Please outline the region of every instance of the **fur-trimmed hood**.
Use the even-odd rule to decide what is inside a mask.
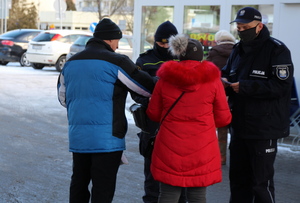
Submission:
[[[198,89],[199,85],[209,82],[213,82],[215,80],[220,80],[220,71],[212,62],[206,61],[201,62],[189,60],[183,61],[169,61],[164,63],[160,68],[157,73],[157,75],[160,79],[187,91],[193,91]]]

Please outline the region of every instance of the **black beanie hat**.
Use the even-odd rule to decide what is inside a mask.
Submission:
[[[189,38],[187,35],[182,34],[178,34],[178,35],[170,37],[169,42],[170,47],[169,48],[171,52],[173,55],[178,57],[180,61],[181,60],[190,60],[201,61],[203,58],[203,48],[201,43],[197,40]]]
[[[193,39],[189,39],[185,54],[181,54],[179,58],[181,60],[190,60],[201,61],[203,58],[203,48],[201,43],[200,42],[200,41]]]
[[[155,41],[159,42],[168,43],[168,40],[170,37],[171,36],[178,34],[178,32],[176,28],[170,21],[166,21],[160,25],[159,26],[156,31],[155,36],[154,34]]]
[[[96,27],[93,36],[96,38],[103,40],[121,39],[122,37],[122,32],[120,29],[114,22],[107,18],[105,18],[100,21],[99,22]]]

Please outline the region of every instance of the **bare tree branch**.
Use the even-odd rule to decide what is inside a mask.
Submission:
[[[126,1],[127,0],[112,0],[108,1],[100,0],[95,0],[95,1],[97,5],[98,13],[98,15],[100,21],[103,17],[110,16],[111,16],[119,12],[120,8],[123,6]],[[109,12],[105,15],[103,15],[102,11],[106,9]],[[105,6],[104,8],[102,7],[106,1],[107,2],[109,3],[106,8]]]
[[[113,0],[115,1],[111,1],[110,8],[110,16],[114,15],[118,10],[120,10],[121,7],[125,5],[124,4],[126,0]]]
[[[103,19],[105,17],[111,17],[115,15],[122,16],[120,17],[126,21],[126,25],[127,31],[132,32],[133,30],[133,1],[135,0],[85,0],[85,2],[92,2],[96,3],[97,11],[99,20]],[[127,2],[131,4],[132,6],[127,7]]]

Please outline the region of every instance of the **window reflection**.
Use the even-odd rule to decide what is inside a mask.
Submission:
[[[216,45],[215,40],[215,33],[220,30],[220,6],[216,5],[208,6],[198,6],[184,6],[184,18],[183,33],[188,35],[192,38],[200,41],[203,45],[204,51],[205,56],[211,47]],[[174,6],[142,6],[142,13],[141,40],[140,53],[147,51],[144,45],[145,41],[153,45],[154,41],[154,35],[157,28],[160,24],[168,20],[173,22],[174,12]],[[248,6],[254,7],[260,11],[263,17],[262,22],[267,26],[272,36],[274,5],[264,4],[266,5],[233,5],[231,12],[231,20],[235,19],[237,11],[242,8]],[[238,39],[238,37],[235,23],[230,24],[230,32]]]
[[[140,53],[144,52],[147,47],[149,47],[149,45],[145,46],[145,41],[149,42],[152,46],[154,42],[154,35],[157,28],[160,24],[168,20],[171,22],[173,22],[174,7],[172,6],[143,6],[142,9],[142,13],[141,40],[140,45],[141,43],[140,49],[141,47]]]
[[[271,35],[272,35],[273,23],[274,15],[274,6],[272,5],[267,4],[265,5],[234,5],[232,6],[231,15],[231,20],[234,20],[238,11],[239,10],[245,7],[253,7],[258,10],[259,10],[262,15],[262,23],[266,25],[267,26],[269,30]],[[232,23],[231,26],[230,30],[233,35],[238,39],[238,36],[236,27],[236,23]]]
[[[192,38],[198,40],[202,43],[204,50],[204,54],[206,55],[211,47],[215,45],[214,37],[215,33],[219,30],[220,18],[220,6],[185,6],[184,9],[184,28],[183,33],[187,34],[188,35]]]

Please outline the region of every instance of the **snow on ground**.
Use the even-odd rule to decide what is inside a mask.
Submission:
[[[129,107],[133,104],[135,103],[132,99],[129,93],[126,100],[126,102],[125,113],[127,118],[128,124],[135,124],[134,121],[132,114],[129,110]]]
[[[42,74],[43,75],[50,75],[57,74],[58,77],[59,73],[55,70],[55,67],[45,67],[41,70],[37,70],[32,68],[33,67],[22,67],[18,64],[20,63],[10,63],[6,65],[8,66],[0,66],[0,73],[4,71],[7,73],[13,73],[11,74],[17,73],[15,74],[30,75],[37,75],[37,77]],[[133,116],[129,110],[129,108],[134,102],[131,97],[129,93],[126,101],[125,114],[127,118],[128,122],[128,124],[134,124]],[[11,68],[6,68],[9,67]]]

